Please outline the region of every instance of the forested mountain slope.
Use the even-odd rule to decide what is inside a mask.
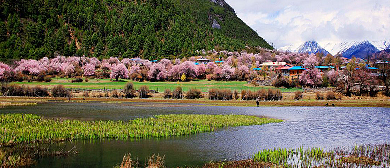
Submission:
[[[103,57],[117,56],[122,57],[135,57],[139,56],[148,59],[156,59],[166,57],[182,57],[196,54],[195,51],[204,49],[208,50],[215,49],[238,50],[242,49],[246,46],[259,46],[271,49],[272,47],[260,37],[248,26],[237,17],[233,9],[222,0],[115,0],[18,0],[0,0],[0,60],[10,59],[52,57],[56,55],[63,55],[67,56],[76,55]]]

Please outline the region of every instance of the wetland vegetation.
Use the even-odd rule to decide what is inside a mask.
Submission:
[[[211,163],[209,167],[252,167],[260,165],[260,167],[389,167],[390,161],[390,144],[381,144],[379,145],[357,145],[351,149],[337,148],[333,150],[327,151],[320,148],[316,148],[304,149],[301,147],[297,149],[267,149],[260,151],[254,155],[252,159],[244,161],[239,161],[215,163]]]
[[[203,168],[246,168],[250,167],[257,168],[282,167],[352,167],[389,167],[390,161],[390,144],[382,144],[380,145],[364,145],[356,146],[350,149],[337,148],[333,150],[327,151],[320,148],[313,148],[305,149],[301,147],[297,149],[266,149],[258,152],[250,159],[234,161],[214,162],[210,162],[203,165]],[[149,158],[145,167],[155,166],[156,167],[165,167],[164,162],[164,158],[158,155],[154,155]],[[122,163],[118,167],[122,168],[129,167],[140,167],[139,163],[136,159],[132,159],[130,154],[126,154],[123,158]]]
[[[172,115],[156,115],[155,117],[134,119],[128,122],[118,121],[86,121],[59,119],[46,119],[36,115],[30,114],[0,114],[1,137],[0,141],[2,144],[49,141],[75,140],[80,139],[86,140],[101,139],[121,139],[125,140],[131,138],[165,137],[194,134],[204,132],[209,132],[221,128],[232,126],[259,125],[274,122],[281,122],[281,120],[266,118],[260,118],[255,116],[235,115],[186,115],[182,114]]]

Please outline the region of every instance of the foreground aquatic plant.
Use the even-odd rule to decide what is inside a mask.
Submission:
[[[36,159],[43,157],[50,156],[54,157],[55,156],[59,156],[59,157],[72,155],[77,153],[75,147],[70,149],[65,146],[61,144],[57,144],[54,148],[50,144],[30,143],[31,144],[23,143],[18,144],[6,145],[0,145],[0,167],[22,167],[31,165],[36,163]]]
[[[385,144],[383,145],[366,145],[356,146],[350,150],[346,150],[338,148],[327,152],[319,148],[313,148],[305,150],[301,147],[302,148],[288,150],[284,149],[262,150],[253,156],[253,161],[261,163],[268,163],[285,167],[389,167],[390,155],[390,145]]]
[[[159,137],[164,137],[186,135],[213,131],[218,128],[233,126],[260,125],[273,122],[281,122],[281,120],[266,118],[261,118],[253,116],[235,115],[187,115],[183,114],[173,115],[159,115],[149,118],[140,118],[126,122],[120,121],[89,121],[50,119],[45,119],[39,116],[31,114],[0,114],[0,144],[25,142],[54,141],[84,139],[88,140],[97,139],[121,139],[136,138]]]

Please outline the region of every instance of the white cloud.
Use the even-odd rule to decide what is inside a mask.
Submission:
[[[289,0],[226,0],[235,10],[238,16],[246,23],[255,30],[265,39],[269,42],[274,44],[277,48],[289,45],[296,45],[305,41],[311,40],[315,40],[321,43],[332,41],[336,42],[358,40],[379,40],[390,39],[390,0],[384,0],[297,0],[293,1]]]

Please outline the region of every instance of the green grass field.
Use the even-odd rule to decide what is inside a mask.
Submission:
[[[204,80],[185,82],[140,82],[127,80],[115,81],[110,81],[110,79],[91,79],[87,82],[75,83],[71,83],[72,79],[60,78],[55,78],[50,82],[14,82],[10,84],[14,84],[32,86],[37,86],[37,85],[50,87],[56,85],[63,85],[67,88],[82,89],[122,89],[127,82],[132,82],[136,89],[143,85],[148,86],[150,90],[157,90],[162,93],[166,89],[170,89],[172,90],[179,86],[182,87],[183,91],[187,91],[192,88],[199,89],[205,92],[212,88],[227,89],[236,90],[240,91],[245,89],[256,90],[261,89],[276,88],[271,86],[264,86],[256,87],[250,84],[245,81],[210,81]],[[294,92],[302,89],[294,88],[288,89],[284,88],[280,88],[282,92]]]

